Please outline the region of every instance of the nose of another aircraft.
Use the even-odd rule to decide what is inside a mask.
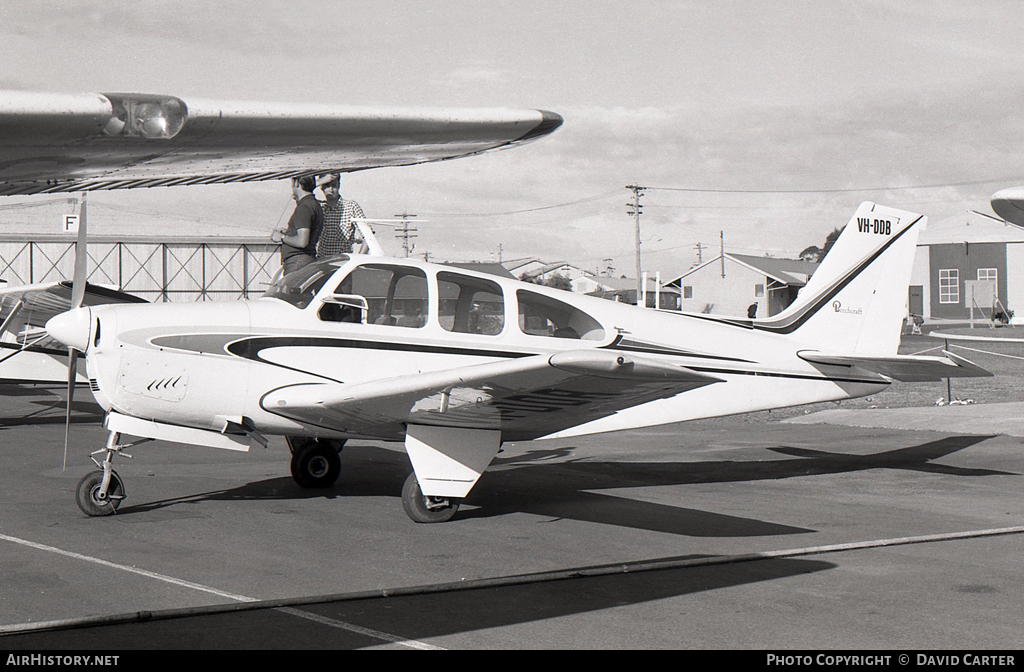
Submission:
[[[87,350],[89,343],[91,320],[90,308],[78,308],[57,315],[47,321],[45,328],[49,336],[62,343],[83,353]]]

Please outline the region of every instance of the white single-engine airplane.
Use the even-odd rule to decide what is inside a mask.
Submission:
[[[47,322],[49,336],[85,355],[91,390],[107,414],[108,440],[99,467],[79,482],[77,502],[88,515],[112,514],[126,495],[124,483],[111,466],[113,457],[134,443],[120,444],[123,435],[245,451],[275,434],[286,437],[292,452],[291,472],[306,487],[331,486],[340,474],[340,448],[348,438],[403,441],[413,467],[403,489],[403,507],[415,522],[441,522],[451,518],[504,442],[587,434],[867,395],[883,390],[895,380],[918,381],[991,374],[948,352],[943,357],[897,356],[915,242],[925,217],[864,202],[794,304],[777,316],[757,321],[640,308],[441,265],[369,255],[347,255],[317,262],[277,280],[260,300],[236,303],[116,305],[75,308]],[[542,113],[533,122],[553,131],[555,114]],[[326,172],[340,167],[323,162],[305,172]]]

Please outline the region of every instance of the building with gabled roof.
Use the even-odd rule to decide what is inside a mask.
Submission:
[[[680,290],[680,305],[682,311],[743,317],[748,317],[754,305],[756,317],[765,317],[777,314],[789,306],[817,267],[816,263],[798,259],[782,259],[725,253],[690,270],[667,284]]]
[[[510,278],[516,277],[503,265],[496,262],[442,262],[444,265],[491,274],[499,277]]]

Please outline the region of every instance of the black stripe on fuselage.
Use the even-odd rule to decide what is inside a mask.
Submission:
[[[316,347],[413,352],[428,354],[441,354],[471,356],[512,358],[529,357],[539,353],[526,353],[503,350],[496,350],[467,347],[440,346],[411,343],[320,337],[263,336],[259,337],[244,338],[229,344],[227,350],[237,356],[260,361],[266,361],[259,357],[259,352],[266,349],[280,347]]]
[[[312,347],[375,350],[484,357],[518,358],[551,353],[528,353],[465,347],[437,346],[417,344],[320,337],[262,336],[241,339],[227,345],[227,351],[236,356],[325,378],[322,374],[286,366],[261,358],[260,352],[267,349],[281,347]],[[681,364],[694,371],[713,374],[761,376],[805,380],[814,380],[841,383],[888,384],[883,380],[855,377],[769,372],[696,366]],[[693,356],[706,358],[702,354]]]

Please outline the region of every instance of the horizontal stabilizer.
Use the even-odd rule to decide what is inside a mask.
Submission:
[[[798,356],[808,362],[833,366],[854,367],[875,373],[903,382],[922,382],[937,381],[954,377],[992,377],[992,373],[963,358],[944,350],[945,357],[899,355],[892,357],[872,357],[828,354],[815,351],[799,351]]]

